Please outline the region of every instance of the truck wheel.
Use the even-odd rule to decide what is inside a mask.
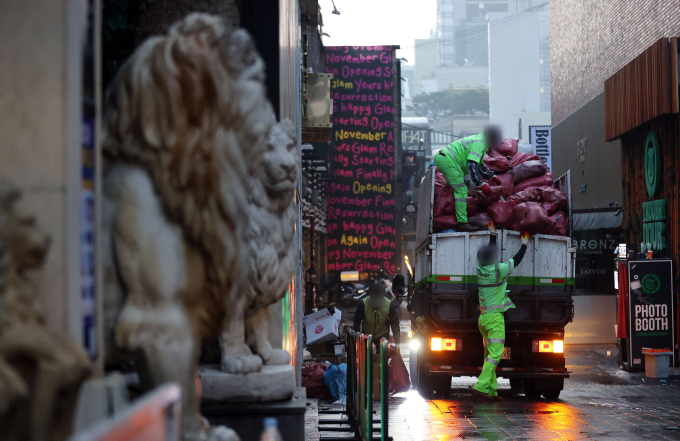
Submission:
[[[520,378],[511,379],[513,378],[509,379],[511,390],[516,393],[520,391],[522,391],[521,390],[523,386],[522,379]]]
[[[535,379],[524,379],[523,384],[524,382],[524,393],[525,397],[530,398],[540,398],[542,393],[543,392],[536,388],[536,383]]]
[[[554,400],[558,399],[561,391],[559,390],[545,390],[544,392],[543,390],[543,395],[546,399],[550,400]]]

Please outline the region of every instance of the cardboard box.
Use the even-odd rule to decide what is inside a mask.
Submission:
[[[326,308],[303,317],[303,322],[306,329],[306,342],[308,346],[331,341],[339,337],[339,326],[342,316],[342,312],[337,308],[333,314]]]

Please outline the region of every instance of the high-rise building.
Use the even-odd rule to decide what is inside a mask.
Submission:
[[[507,13],[489,13],[488,18],[490,111],[490,121],[500,126],[506,136],[516,138],[520,136],[519,129],[520,113],[543,113],[549,122],[550,102],[550,69],[549,8],[547,2],[529,0],[522,2],[512,2]]]
[[[494,12],[508,12],[512,9],[521,11],[530,0],[437,0],[437,36],[440,42],[439,49],[439,62],[441,66],[488,66],[488,47],[487,14]]]

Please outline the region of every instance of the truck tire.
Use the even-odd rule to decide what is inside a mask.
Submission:
[[[418,351],[411,349],[409,355],[409,367],[410,381],[413,388],[418,388],[418,380],[419,376],[417,360],[418,360]]]
[[[523,379],[524,389],[524,393],[525,397],[535,399],[541,397],[542,391],[536,388],[536,383],[535,379]]]
[[[516,393],[521,391],[521,390],[523,386],[522,379],[520,378],[512,378],[510,379],[509,379],[511,390]]]
[[[418,383],[417,388],[418,392],[423,398],[432,399],[444,398],[450,394],[452,376],[448,375],[440,376],[430,376],[427,370],[427,365],[424,363],[418,365]]]
[[[560,390],[545,390],[544,392],[543,390],[543,395],[546,399],[550,400],[554,400],[558,399],[561,392]]]

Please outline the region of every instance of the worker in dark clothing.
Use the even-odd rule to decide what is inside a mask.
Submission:
[[[528,233],[521,233],[521,247],[512,259],[505,262],[498,262],[498,251],[496,241],[497,231],[493,222],[489,223],[490,240],[489,245],[481,247],[478,252],[478,260],[477,273],[479,288],[479,296],[480,314],[478,325],[483,338],[485,350],[485,359],[482,370],[477,382],[473,387],[472,394],[489,401],[500,401],[497,392],[497,383],[496,370],[503,354],[505,339],[505,329],[504,312],[515,307],[508,295],[506,289],[508,278],[513,271],[521,262],[525,254],[530,239]]]
[[[381,284],[372,284],[368,289],[369,295],[359,305],[354,316],[354,329],[363,333],[373,335],[376,346],[382,337],[389,339],[390,327],[398,350],[399,350],[400,336],[399,315],[395,305],[389,299],[385,297],[385,287]]]

